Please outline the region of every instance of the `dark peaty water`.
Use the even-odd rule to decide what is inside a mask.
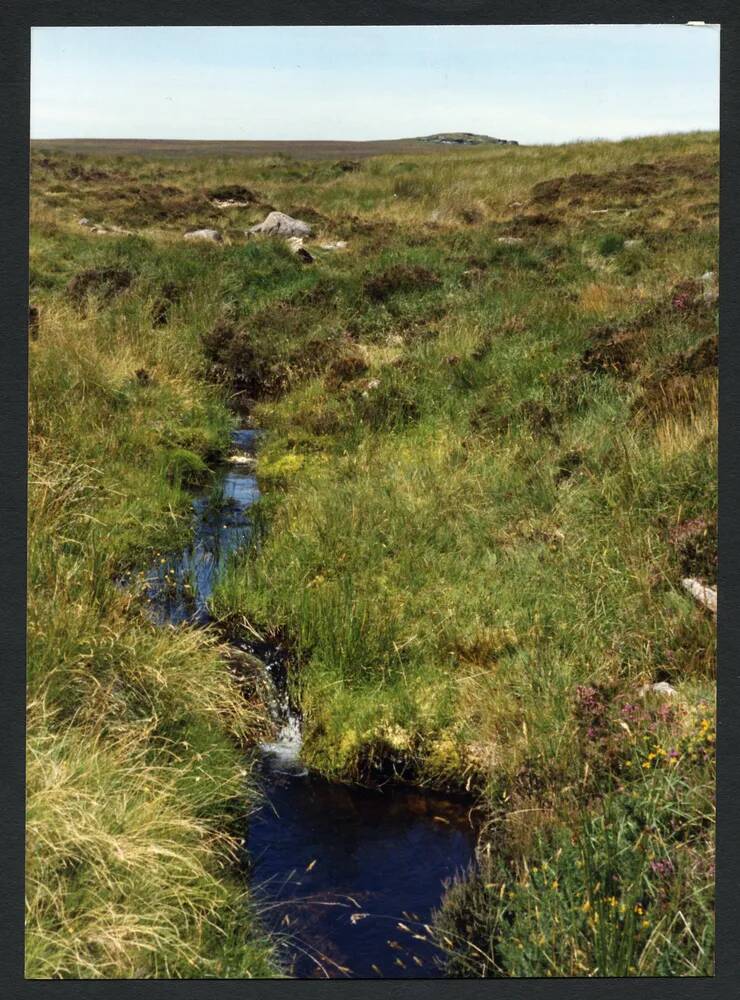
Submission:
[[[263,763],[268,802],[250,822],[247,844],[253,863],[253,888],[264,905],[267,924],[285,937],[292,974],[299,977],[433,977],[441,975],[438,952],[424,927],[442,896],[443,882],[470,862],[474,847],[473,831],[461,805],[427,793],[388,785],[383,791],[331,783],[306,773],[285,774],[283,760],[267,757]]]
[[[445,881],[471,863],[476,839],[464,805],[436,794],[390,784],[379,790],[329,782],[309,773],[300,761],[300,718],[289,705],[285,687],[285,658],[280,648],[250,647],[265,662],[276,691],[275,707],[278,732],[275,741],[262,747],[261,777],[265,803],[250,818],[245,842],[251,859],[251,882],[266,924],[284,940],[283,957],[289,973],[300,978],[329,977],[427,978],[442,975],[440,956],[424,927],[441,898]],[[152,616],[161,624],[206,623],[210,620],[207,602],[230,553],[248,542],[250,534],[249,508],[260,496],[250,457],[256,448],[258,431],[236,431],[231,439],[238,459],[218,469],[216,485],[193,498],[193,536],[190,546],[151,568],[147,581]]]

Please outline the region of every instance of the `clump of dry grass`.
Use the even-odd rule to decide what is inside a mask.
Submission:
[[[197,764],[181,762],[179,768],[151,761],[151,726],[132,726],[112,737],[64,722],[39,701],[30,706],[27,769],[27,831],[28,859],[26,877],[27,920],[26,973],[29,978],[124,978],[218,976],[221,971],[218,941],[225,945],[236,910],[242,909],[242,934],[256,920],[245,893],[223,875],[234,862],[237,843],[204,817],[202,801],[183,793],[183,783],[197,779]],[[240,975],[262,975],[269,966],[269,951],[262,947],[245,958]]]

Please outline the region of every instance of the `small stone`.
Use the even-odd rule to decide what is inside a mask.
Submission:
[[[320,248],[323,250],[331,251],[344,249],[348,246],[347,241],[338,240],[339,241],[320,244]]]
[[[312,229],[306,222],[293,218],[282,212],[274,211],[269,213],[263,222],[252,227],[247,231],[247,235],[257,234],[273,236],[298,237],[304,237],[312,235]]]
[[[197,240],[215,242],[222,242],[223,238],[220,232],[214,229],[205,228],[188,231],[184,235],[184,239],[191,240]]]
[[[80,226],[87,227],[91,225],[91,223],[89,219],[85,217],[78,219],[78,223]]]
[[[707,271],[701,276],[701,280],[704,285],[703,297],[704,303],[711,304],[719,300],[719,292],[716,272],[712,271]]]
[[[525,241],[522,237],[508,236],[501,236],[496,239],[496,242],[503,245],[514,245],[521,244]]]
[[[289,237],[286,241],[290,250],[305,263],[313,263],[315,259],[311,253],[304,247],[304,241],[303,237],[295,236],[293,237]]]
[[[677,690],[671,685],[664,681],[642,685],[639,690],[640,697],[644,697],[651,694],[669,697],[673,697],[677,695]]]
[[[708,586],[704,585],[701,581],[694,578],[683,578],[682,585],[686,591],[692,595],[698,602],[707,608],[716,615],[717,609],[717,590]]]
[[[212,199],[212,203],[216,208],[220,209],[248,207],[250,203],[246,201],[242,201],[235,199]]]
[[[632,239],[625,240],[624,246],[626,249],[630,249],[638,247],[643,244],[643,239],[636,238]]]

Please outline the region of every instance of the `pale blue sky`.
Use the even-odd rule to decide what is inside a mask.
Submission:
[[[266,27],[34,28],[32,34],[31,137],[105,137],[212,139],[374,139],[407,137],[448,130],[481,132],[530,144],[719,128],[719,31],[715,28],[672,25],[584,26],[307,27]]]

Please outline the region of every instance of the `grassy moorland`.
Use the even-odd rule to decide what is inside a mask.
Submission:
[[[714,621],[681,587],[682,576],[716,581],[716,284],[718,234],[717,135],[705,133],[621,142],[382,156],[359,162],[290,159],[82,157],[38,149],[32,162],[31,395],[28,975],[264,975],[271,956],[229,871],[225,817],[244,780],[238,748],[259,728],[259,709],[236,695],[207,633],[155,630],[114,582],[122,567],[143,567],[187,528],[187,484],[226,443],[228,395],[238,395],[267,434],[261,454],[258,544],[233,563],[213,602],[224,623],[287,636],[296,652],[293,682],[304,713],[305,759],[338,780],[371,780],[379,774],[472,792],[483,817],[478,867],[449,889],[435,924],[455,975],[693,975],[710,973],[713,959]],[[312,223],[312,264],[304,264],[280,241],[243,236],[272,207]],[[217,226],[225,236],[221,245],[188,245],[181,235],[193,226]],[[217,208],[212,196],[240,184],[243,207]],[[657,680],[671,683],[673,696],[640,691]],[[97,234],[77,224],[81,215],[109,230]]]

